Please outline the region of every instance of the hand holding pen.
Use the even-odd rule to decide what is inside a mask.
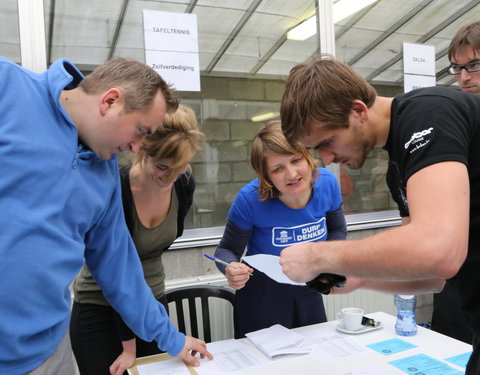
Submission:
[[[253,269],[242,263],[236,262],[228,263],[217,257],[206,254],[204,254],[205,257],[218,263],[225,265],[225,275],[231,287],[237,290],[242,288],[253,274]]]

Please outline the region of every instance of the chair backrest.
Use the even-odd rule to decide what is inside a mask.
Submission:
[[[202,316],[203,338],[206,343],[211,342],[211,332],[210,311],[208,301],[209,297],[223,299],[229,301],[233,307],[235,293],[230,289],[224,287],[209,285],[199,285],[197,286],[180,287],[167,291],[165,295],[168,302],[173,302],[175,303],[178,326],[180,332],[187,334],[183,303],[184,300],[188,300],[188,313],[190,324],[191,335],[198,338],[199,336],[199,318],[197,317],[196,300],[200,300]]]

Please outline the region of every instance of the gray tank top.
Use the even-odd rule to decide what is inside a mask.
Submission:
[[[160,224],[152,228],[147,228],[141,223],[135,208],[133,214],[133,232],[131,234],[141,261],[146,281],[151,288],[154,295],[157,299],[164,295],[165,289],[165,277],[164,268],[161,257],[164,250],[170,246],[176,238],[177,231],[178,199],[175,188],[172,188],[172,199],[170,207],[166,217]],[[91,303],[101,305],[110,306],[105,299],[101,290],[85,264],[74,281],[73,288],[75,301],[81,303]]]

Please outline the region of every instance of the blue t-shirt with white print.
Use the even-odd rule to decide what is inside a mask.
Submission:
[[[337,210],[342,203],[340,190],[337,181],[332,173],[324,168],[318,168],[319,175],[313,186],[313,195],[305,207],[298,209],[287,207],[279,198],[260,202],[258,189],[259,181],[255,179],[243,187],[238,194],[229,212],[229,219],[234,225],[246,230],[253,230],[247,246],[247,255],[264,254],[270,254],[279,256],[282,249],[297,243],[327,240],[326,213]]]

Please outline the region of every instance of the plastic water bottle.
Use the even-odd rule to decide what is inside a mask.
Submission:
[[[394,295],[394,301],[397,312],[397,318],[395,328],[397,334],[403,336],[412,336],[416,335],[417,331],[416,321],[415,317],[416,301],[416,295]]]

